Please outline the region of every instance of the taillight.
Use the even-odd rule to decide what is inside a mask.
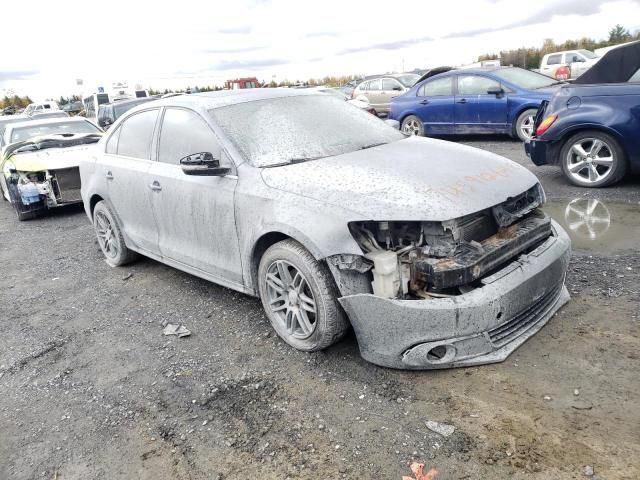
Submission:
[[[553,114],[544,119],[537,128],[536,131],[536,136],[539,137],[543,135],[551,126],[556,120],[559,116],[557,114]]]

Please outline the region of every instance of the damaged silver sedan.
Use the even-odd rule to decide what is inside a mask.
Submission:
[[[570,241],[562,228],[543,213],[544,193],[534,174],[507,159],[472,148],[438,140],[404,136],[387,124],[330,96],[299,90],[264,89],[173,97],[136,108],[120,119],[98,145],[96,156],[81,163],[82,197],[105,257],[112,266],[123,265],[141,254],[230,288],[260,297],[272,326],[283,340],[299,350],[316,351],[335,343],[352,325],[363,358],[381,366],[410,369],[444,368],[501,361],[540,329],[569,298],[564,283],[570,252]]]

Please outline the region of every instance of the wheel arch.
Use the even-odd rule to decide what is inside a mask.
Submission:
[[[554,157],[555,161],[554,165],[559,165],[561,161],[560,156],[560,152],[569,138],[576,134],[588,131],[595,131],[609,135],[615,139],[622,150],[624,156],[624,160],[628,162],[629,160],[629,155],[625,147],[624,138],[616,131],[610,128],[600,124],[578,124],[566,128],[557,136],[557,140],[553,143],[556,145],[557,153]]]
[[[511,135],[517,137],[517,121],[521,115],[523,113],[527,110],[539,110],[540,103],[538,104],[526,104],[518,106],[518,108],[515,112],[511,120]]]
[[[95,207],[97,203],[104,200],[104,198],[98,194],[95,194],[91,196],[89,204],[89,208],[90,218],[93,219],[93,214]]]

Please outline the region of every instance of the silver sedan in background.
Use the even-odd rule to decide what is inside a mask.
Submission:
[[[123,265],[141,254],[240,292],[259,296],[273,328],[283,340],[299,350],[316,351],[337,342],[352,325],[363,357],[378,365],[413,369],[440,368],[500,361],[543,326],[569,298],[563,282],[571,248],[566,233],[540,210],[545,195],[535,176],[511,161],[484,151],[442,141],[416,137],[407,138],[391,126],[335,97],[307,90],[259,89],[184,95],[160,100],[134,108],[118,120],[81,166],[82,198],[108,264]]]

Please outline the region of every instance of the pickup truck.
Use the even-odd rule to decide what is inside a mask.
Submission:
[[[610,51],[592,68],[571,84],[563,85],[551,99],[540,106],[534,125],[535,132],[533,138],[525,144],[525,151],[536,165],[550,164],[561,167],[566,178],[575,185],[586,187],[602,187],[611,185],[622,179],[627,172],[640,174],[640,42],[634,42]]]
[[[600,58],[594,53],[588,50],[581,49],[576,50],[557,52],[544,55],[541,62],[540,69],[540,73],[561,80],[573,79],[577,78],[597,63]]]

